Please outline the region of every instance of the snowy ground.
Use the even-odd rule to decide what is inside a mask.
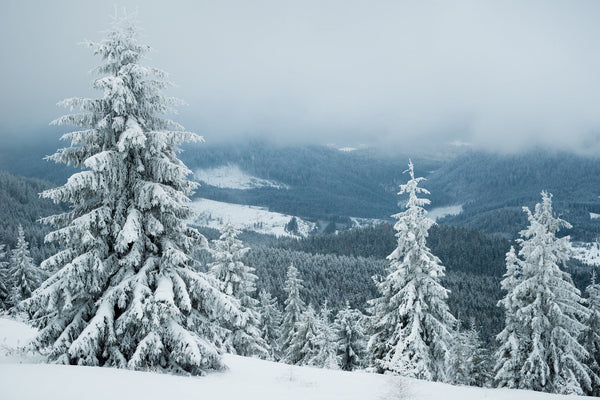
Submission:
[[[280,189],[289,189],[287,185],[272,180],[268,180],[252,176],[243,171],[235,163],[208,169],[200,169],[194,172],[195,179],[209,185],[221,188],[238,189],[244,190],[265,187],[270,187]]]
[[[229,220],[239,229],[252,231],[279,236],[292,236],[290,233],[285,231],[285,226],[293,216],[270,211],[262,207],[235,204],[203,199],[193,201],[192,206],[196,216],[189,222],[202,226],[206,226],[218,229]],[[302,236],[306,236],[315,228],[316,224],[297,218],[299,232]]]
[[[503,389],[484,389],[449,385],[360,372],[346,372],[294,366],[237,356],[226,355],[224,359],[229,368],[224,372],[210,374],[205,377],[185,377],[107,368],[84,367],[41,364],[39,359],[14,352],[15,346],[22,345],[34,335],[34,331],[25,325],[5,318],[0,318],[0,397],[4,400],[31,399],[62,400],[107,400],[133,399],[156,400],[218,399],[225,400],[306,400],[388,400],[403,399],[426,400],[477,400],[481,399],[498,400],[560,399],[564,396]]]

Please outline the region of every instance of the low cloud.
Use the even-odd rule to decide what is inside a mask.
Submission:
[[[504,151],[536,146],[583,151],[600,151],[600,52],[598,48],[600,3],[589,1],[562,2],[558,1],[496,2],[467,1],[453,2],[266,1],[250,2],[240,1],[211,2],[140,2],[138,10],[145,41],[156,49],[148,62],[169,71],[178,86],[169,91],[188,103],[175,118],[212,141],[251,136],[316,143],[367,144],[383,147],[427,146],[458,142]],[[75,45],[84,39],[100,39],[110,20],[111,6],[71,1],[45,2],[41,1],[0,4],[0,50],[4,56],[0,71],[0,135],[23,131],[22,140],[27,140],[63,111],[53,105],[63,97],[95,95],[90,89],[91,76],[86,74],[97,62],[84,47]],[[136,2],[126,1],[124,5],[133,10]]]

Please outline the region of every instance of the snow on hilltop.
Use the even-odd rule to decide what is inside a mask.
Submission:
[[[291,220],[292,216],[270,211],[263,207],[243,205],[228,203],[205,199],[199,199],[192,202],[192,207],[196,216],[188,222],[196,225],[205,226],[217,229],[221,228],[229,219],[235,227],[241,230],[251,230],[259,233],[270,234],[277,236],[293,236],[285,230],[285,225]],[[310,222],[297,218],[299,234],[306,237],[316,226],[315,223]]]
[[[22,344],[34,335],[35,331],[24,324],[0,317],[0,385],[3,400],[32,399],[61,400],[102,400],[109,399],[114,400],[142,398],[146,400],[187,399],[258,400],[392,400],[401,399],[428,400],[436,399],[459,400],[478,400],[484,398],[490,400],[542,400],[561,399],[565,396],[526,391],[505,389],[485,389],[450,385],[361,372],[347,372],[296,366],[225,354],[224,360],[229,369],[224,372],[212,373],[204,377],[187,377],[109,368],[70,366],[50,364],[31,364],[35,359],[5,355],[15,346]]]
[[[194,177],[195,179],[208,185],[220,188],[245,190],[265,187],[269,187],[279,189],[288,189],[289,186],[272,180],[268,180],[252,176],[243,171],[235,163],[208,169],[200,169],[195,172]]]

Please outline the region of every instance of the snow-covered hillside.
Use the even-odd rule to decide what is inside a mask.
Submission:
[[[221,202],[205,199],[200,199],[193,201],[192,206],[196,216],[189,222],[194,224],[219,229],[228,219],[239,229],[252,231],[279,236],[291,236],[293,235],[285,230],[285,225],[290,222],[292,216],[270,211],[261,207],[243,205]],[[317,226],[314,223],[297,218],[299,235],[306,236]]]
[[[252,176],[243,171],[235,163],[208,169],[200,169],[194,172],[194,178],[202,183],[220,188],[235,189],[239,189],[244,190],[265,187],[270,187],[278,189],[285,189],[290,188],[286,185],[272,180],[268,180]]]
[[[38,359],[20,355],[13,351],[15,346],[22,344],[33,336],[34,331],[22,323],[0,318],[0,393],[3,400],[33,399],[60,400],[80,399],[93,400],[113,400],[130,399],[161,400],[170,399],[185,400],[189,399],[256,400],[310,400],[393,400],[398,399],[431,400],[436,399],[459,400],[477,400],[481,399],[498,400],[558,399],[564,396],[525,391],[463,387],[361,372],[346,372],[295,366],[230,355],[223,356],[229,370],[200,377],[174,376],[156,373],[104,368],[41,364]]]

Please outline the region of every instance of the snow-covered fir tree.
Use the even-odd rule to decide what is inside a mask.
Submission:
[[[285,306],[281,328],[280,347],[282,354],[282,361],[289,364],[297,364],[300,358],[290,349],[297,333],[298,325],[305,307],[304,303],[300,297],[300,291],[302,287],[302,281],[298,276],[298,270],[291,264],[287,271],[287,276],[284,289],[288,295],[285,301]]]
[[[228,330],[224,342],[226,351],[236,354],[247,356],[259,356],[264,358],[268,356],[267,344],[262,338],[259,326],[260,322],[260,315],[258,311],[258,300],[251,296],[256,292],[255,284],[257,277],[254,273],[254,269],[244,264],[242,258],[251,249],[243,246],[242,242],[237,238],[239,232],[229,220],[221,227],[219,239],[212,242],[212,253],[215,261],[209,265],[211,275],[216,278],[223,293],[236,298],[240,301],[241,321],[236,314],[235,319],[227,323]]]
[[[392,216],[397,219],[395,226],[398,247],[386,258],[390,261],[387,277],[376,283],[381,297],[371,300],[369,310],[373,316],[373,334],[369,342],[369,351],[375,366],[380,372],[389,371],[402,375],[430,380],[446,381],[446,368],[455,320],[450,312],[447,304],[448,292],[440,283],[445,269],[438,257],[432,254],[426,243],[429,228],[435,223],[427,217],[424,206],[430,203],[427,198],[419,198],[418,194],[430,194],[427,190],[418,186],[425,178],[415,178],[413,165],[410,161],[408,170],[410,178],[407,184],[400,185],[399,195],[408,194],[406,210]]]
[[[277,304],[277,300],[271,297],[270,293],[262,289],[259,294],[259,302],[260,324],[259,326],[263,340],[268,344],[269,358],[273,360],[278,360],[280,357],[280,350],[278,341],[280,336],[280,327],[282,318],[282,314]]]
[[[10,306],[10,289],[12,286],[8,269],[8,263],[6,260],[6,256],[5,245],[0,244],[0,309],[8,309]]]
[[[41,283],[45,277],[43,272],[35,265],[31,256],[22,226],[18,225],[18,235],[16,247],[11,252],[10,267],[9,272],[12,283],[10,298],[10,302],[16,307],[20,301],[30,297],[33,292]]]
[[[484,386],[488,381],[486,353],[483,347],[477,330],[473,321],[468,329],[463,329],[459,320],[456,328],[450,354],[447,376],[448,381],[455,384],[474,386]]]
[[[506,271],[504,278],[501,282],[501,287],[503,291],[507,292],[506,296],[498,302],[498,306],[504,308],[505,314],[505,324],[504,328],[496,337],[499,346],[495,354],[496,363],[494,368],[495,380],[497,384],[501,387],[517,388],[519,384],[520,370],[524,360],[524,353],[521,347],[523,344],[520,337],[520,323],[517,314],[521,303],[515,290],[522,278],[522,273],[521,260],[519,260],[513,246],[511,246],[505,257],[506,265]]]
[[[592,389],[588,390],[587,394],[593,396],[600,396],[600,284],[596,283],[596,276],[594,271],[592,277],[591,283],[587,286],[586,290],[589,313],[582,341],[588,353],[586,363],[590,370],[590,376],[592,380]]]
[[[334,322],[334,329],[336,336],[337,349],[340,368],[347,371],[351,371],[364,366],[367,337],[363,325],[364,316],[359,310],[351,309],[347,301],[345,308],[339,311]]]
[[[65,185],[42,192],[43,197],[72,204],[70,211],[43,219],[58,229],[47,235],[46,240],[59,243],[64,249],[43,262],[43,268],[56,271],[22,306],[39,332],[32,345],[54,362],[71,364],[159,370],[195,374],[224,367],[218,350],[215,346],[222,319],[233,320],[240,318],[239,301],[222,293],[213,279],[195,270],[191,255],[198,245],[207,245],[206,239],[184,222],[192,215],[188,197],[196,186],[186,178],[190,171],[177,157],[178,146],[185,142],[202,140],[196,134],[184,131],[180,125],[164,117],[180,101],[163,95],[162,91],[170,85],[165,72],[140,64],[151,48],[138,42],[135,23],[129,18],[116,18],[104,41],[88,44],[103,61],[96,70],[101,76],[93,82],[93,87],[104,92],[101,98],[73,98],[65,100],[60,104],[78,112],[61,117],[53,123],[75,126],[80,129],[63,136],[72,143],[48,158],[84,170],[71,176]]]
[[[312,305],[309,305],[301,315],[299,320],[296,324],[296,333],[293,337],[288,348],[286,349],[284,357],[284,362],[295,365],[320,366],[313,363],[319,351],[318,340],[320,325],[319,319]]]
[[[509,252],[506,278],[503,282],[503,288],[510,290],[500,303],[505,309],[507,328],[498,336],[499,340],[509,340],[510,346],[501,346],[496,355],[497,360],[496,379],[500,386],[504,386],[567,394],[581,394],[592,388],[589,369],[583,362],[588,353],[578,340],[586,327],[580,322],[587,319],[589,314],[568,273],[561,270],[571,255],[571,248],[568,236],[557,238],[556,233],[563,227],[569,229],[571,224],[553,215],[551,195],[542,191],[542,202],[537,204],[533,213],[524,206],[530,224],[528,228],[520,232],[518,262]]]
[[[328,308],[327,301],[325,301],[321,310],[318,320],[318,333],[315,341],[318,350],[312,360],[310,360],[310,365],[331,369],[338,369],[339,367],[337,352],[336,334],[330,319],[331,310]]]

